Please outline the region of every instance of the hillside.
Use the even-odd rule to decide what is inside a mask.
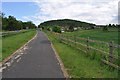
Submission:
[[[39,25],[38,26],[38,27],[49,26],[56,26],[69,27],[71,26],[76,27],[92,27],[96,25],[94,24],[81,21],[74,20],[70,19],[59,19],[57,20],[52,20],[44,22]]]

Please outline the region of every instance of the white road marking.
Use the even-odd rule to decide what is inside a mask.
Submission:
[[[6,62],[8,63],[5,63],[8,67],[12,64],[10,62]]]
[[[16,59],[20,57],[22,55],[18,55],[14,58]]]
[[[19,62],[21,60],[21,56],[20,58],[15,62]]]

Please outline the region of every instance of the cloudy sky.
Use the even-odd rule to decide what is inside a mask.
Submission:
[[[11,2],[8,1],[10,0],[5,0],[3,1],[2,2],[2,11],[7,15],[5,16],[11,15],[15,16],[18,19],[24,21],[31,21],[35,23],[37,25],[41,23],[42,22],[50,20],[59,19],[73,19],[77,20],[84,21],[97,24],[101,24],[118,23],[118,1],[120,0],[83,0],[85,1],[81,0],[33,0],[21,0],[16,2],[15,0],[11,0]]]

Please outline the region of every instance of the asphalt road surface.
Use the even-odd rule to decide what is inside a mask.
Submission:
[[[37,37],[32,41],[28,44],[28,50],[26,50],[26,54],[21,56],[21,60],[18,62],[13,63],[11,66],[4,70],[3,69],[2,77],[5,78],[64,78],[64,76],[60,67],[59,63],[51,46],[51,44],[49,40],[47,38],[43,32],[39,31],[38,32]]]

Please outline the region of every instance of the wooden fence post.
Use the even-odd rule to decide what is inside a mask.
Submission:
[[[89,53],[89,36],[87,39],[87,56]]]
[[[66,38],[69,46],[69,36],[67,34]]]
[[[114,47],[113,42],[112,40],[109,44],[109,62],[113,63],[113,53]]]
[[[61,43],[63,39],[63,34],[61,34]]]
[[[63,34],[59,34],[59,40],[61,43],[61,35]]]
[[[75,47],[76,45],[76,36],[74,35]]]

